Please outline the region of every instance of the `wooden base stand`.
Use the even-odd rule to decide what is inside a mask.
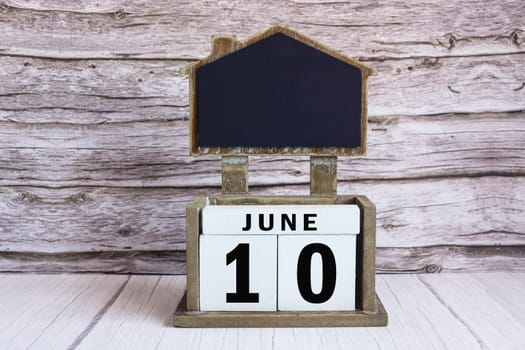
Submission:
[[[375,292],[375,247],[376,213],[374,204],[365,196],[311,195],[313,196],[265,196],[235,195],[230,194],[210,197],[198,197],[187,209],[187,243],[187,291],[180,303],[173,317],[174,326],[185,327],[343,327],[366,326],[385,326],[388,320],[386,312]],[[326,204],[355,204],[359,206],[361,213],[361,228],[357,240],[357,248],[356,311],[332,311],[286,312],[282,311],[272,312],[232,312],[218,311],[208,312],[200,311],[199,294],[199,235],[201,231],[199,215],[202,208],[207,205],[243,205],[241,204],[270,205],[311,204],[319,205]]]
[[[173,317],[173,326],[180,327],[215,328],[230,327],[243,328],[308,327],[367,327],[386,326],[388,321],[388,316],[380,300],[376,294],[377,312],[366,312],[358,310],[354,311],[331,311],[309,312],[213,312],[187,311],[186,304],[186,295],[183,296]]]

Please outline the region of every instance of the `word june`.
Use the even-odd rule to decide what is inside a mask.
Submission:
[[[296,214],[289,215],[284,213],[280,215],[280,223],[281,231],[286,231],[288,226],[289,231],[297,231],[297,218]],[[267,217],[265,220],[265,214],[258,214],[258,226],[261,231],[269,231],[273,230],[274,226],[274,214],[271,213],[266,215]],[[303,214],[302,227],[299,228],[299,230],[306,231],[317,231],[316,223],[315,221],[317,214],[306,213]],[[242,231],[250,231],[252,228],[252,214],[248,213],[246,215],[244,228],[242,226]]]

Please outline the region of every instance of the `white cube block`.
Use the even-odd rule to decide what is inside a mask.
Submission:
[[[199,263],[200,279],[200,310],[205,311],[276,311],[277,291],[276,279],[277,273],[277,236],[247,235],[200,235]]]
[[[358,205],[344,205],[339,205],[208,205],[202,209],[202,234],[209,234],[328,234],[349,234],[360,233],[360,211]]]
[[[278,240],[278,311],[333,311],[337,310],[346,311],[355,310],[356,256],[356,235],[279,235]]]

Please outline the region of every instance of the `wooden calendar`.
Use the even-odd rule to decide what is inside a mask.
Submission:
[[[187,260],[187,292],[174,315],[174,325],[184,327],[282,327],[381,326],[387,324],[387,314],[375,292],[375,205],[365,196],[337,196],[337,156],[362,155],[366,150],[366,79],[374,70],[285,27],[277,26],[241,43],[232,37],[214,37],[212,55],[187,68],[190,79],[190,150],[193,155],[222,155],[222,194],[196,198],[187,209],[186,218]],[[309,155],[311,167],[310,196],[253,196],[248,194],[248,155]]]

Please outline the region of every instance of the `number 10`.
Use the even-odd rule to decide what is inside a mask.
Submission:
[[[336,284],[336,264],[334,255],[332,251],[327,245],[320,243],[310,243],[301,250],[297,263],[297,285],[302,298],[308,302],[318,304],[323,303],[329,300],[334,292]],[[226,293],[226,303],[259,303],[259,293],[250,293],[249,288],[249,244],[245,243],[240,243],[231,251],[226,256],[226,265],[229,265],[236,260],[236,289],[235,293]],[[322,261],[322,286],[319,293],[314,293],[311,284],[311,263],[312,257],[315,253],[320,254]]]

